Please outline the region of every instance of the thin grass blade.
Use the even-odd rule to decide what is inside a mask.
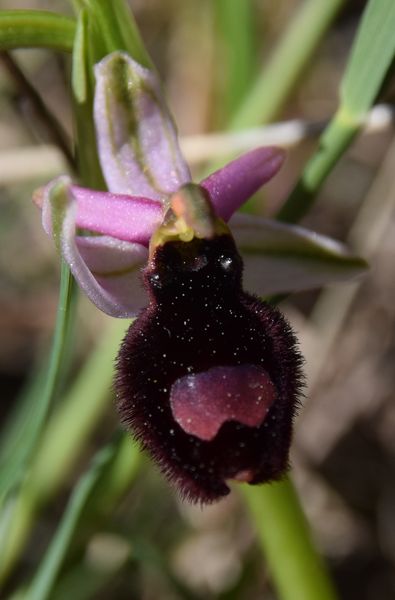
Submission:
[[[72,52],[75,29],[75,22],[71,19],[58,14],[44,11],[20,10],[2,10],[0,13],[0,50],[8,50],[16,48],[29,47],[40,47],[67,52]]]
[[[320,138],[319,148],[307,164],[301,178],[285,204],[278,214],[278,219],[289,222],[296,222],[307,213],[314,201],[321,186],[333,168],[345,152],[361,129],[366,115],[379,93],[395,55],[395,3],[390,0],[370,0],[365,10],[353,44],[340,89],[340,102],[338,110]]]
[[[4,498],[10,489],[20,480],[38,442],[49,412],[58,390],[59,383],[68,365],[66,358],[71,340],[72,325],[74,314],[76,289],[74,285],[74,281],[66,265],[62,263],[59,301],[53,342],[48,369],[44,382],[41,376],[22,406],[13,417],[13,424],[10,425],[13,435],[8,437],[7,443],[1,448],[0,463],[0,499]],[[42,383],[42,389],[38,388]]]
[[[110,464],[117,452],[118,442],[110,445],[101,450],[94,459],[90,468],[75,487],[55,535],[34,577],[26,597],[30,600],[46,600],[50,597],[51,593],[73,537],[77,524],[93,490],[106,468]]]

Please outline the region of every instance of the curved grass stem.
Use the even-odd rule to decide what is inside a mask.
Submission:
[[[75,30],[75,22],[71,19],[58,14],[44,11],[22,10],[2,10],[0,13],[0,50],[9,50],[17,48],[32,47],[46,48],[59,51],[72,52]]]
[[[41,384],[42,378],[40,373],[40,388],[33,384],[32,393],[27,395],[22,405],[18,407],[12,421],[16,424],[2,449],[0,464],[0,497],[5,497],[21,478],[42,433],[50,410],[57,393],[59,385],[68,366],[69,349],[72,337],[72,324],[74,319],[76,291],[74,281],[66,264],[62,262],[59,300],[53,342],[45,379]]]

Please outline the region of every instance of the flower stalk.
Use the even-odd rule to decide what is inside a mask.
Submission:
[[[281,600],[336,600],[337,596],[332,583],[325,567],[315,548],[307,522],[294,487],[290,479],[256,488],[243,486],[241,491],[253,519],[259,541],[265,554],[271,577]]]

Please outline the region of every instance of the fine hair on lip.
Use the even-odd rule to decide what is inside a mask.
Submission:
[[[298,404],[302,385],[301,358],[293,332],[281,312],[242,290],[242,261],[231,236],[225,234],[209,239],[194,239],[190,242],[170,241],[155,248],[150,262],[144,273],[144,284],[151,300],[127,332],[118,356],[116,381],[117,403],[122,421],[185,498],[195,502],[214,502],[229,493],[228,480],[244,481],[253,485],[281,478],[287,470],[293,420]],[[188,393],[189,382],[198,388],[198,394]],[[193,268],[198,259],[202,264],[200,269]],[[229,403],[224,395],[230,394]]]

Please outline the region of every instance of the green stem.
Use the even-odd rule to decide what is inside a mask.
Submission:
[[[113,442],[97,453],[92,462],[91,466],[74,488],[68,504],[63,514],[61,522],[45,554],[44,559],[40,562],[27,595],[28,600],[43,600],[50,597],[62,566],[75,536],[78,523],[83,522],[85,526],[82,541],[92,528],[96,531],[98,526],[113,513],[115,507],[126,492],[130,489],[142,463],[140,449],[131,441],[129,434],[118,432]],[[78,537],[78,543],[81,544],[81,532]],[[88,531],[86,527],[87,521],[93,521],[88,526]]]
[[[45,400],[42,407],[43,413],[47,414],[52,399],[57,392],[58,386],[63,373],[64,359],[69,351],[69,346],[72,341],[72,326],[75,314],[76,286],[75,282],[66,263],[62,260],[61,267],[61,274],[59,302],[54,333],[53,344],[46,382],[43,394]]]
[[[92,43],[95,38],[89,35],[89,23],[87,11],[81,10],[79,14],[72,57],[72,74],[73,108],[74,124],[76,132],[76,138],[79,142],[76,147],[77,159],[80,175],[84,185],[96,189],[105,189],[105,185],[98,156],[96,144],[96,137],[93,113],[94,81],[93,67],[94,61]]]
[[[109,399],[114,369],[114,361],[123,335],[127,326],[124,320],[116,320],[105,330],[98,346],[91,354],[76,380],[71,390],[64,398],[62,403],[48,425],[31,469],[30,486],[40,501],[44,501],[55,493],[66,479],[79,457],[81,450],[109,405]]]
[[[299,181],[278,214],[276,218],[282,221],[293,223],[299,221],[310,209],[322,184],[340,158],[351,143],[361,127],[361,122],[346,117],[343,111],[339,110],[321,137],[318,151],[313,156],[307,164]]]
[[[58,528],[35,575],[26,597],[30,600],[47,600],[50,596],[74,534],[82,512],[103,472],[116,454],[117,444],[112,443],[97,453],[90,468],[83,476],[75,487]]]
[[[127,432],[123,432],[114,459],[111,464],[111,469],[107,469],[100,481],[95,494],[89,507],[89,512],[94,514],[105,515],[110,514],[119,501],[130,488],[140,469],[143,463],[141,450],[137,443],[135,443]]]
[[[19,10],[4,10],[0,12],[0,50],[10,50],[15,48],[30,47],[39,47],[68,52],[72,52],[75,29],[75,22],[71,19],[65,17],[54,13],[43,11]]]
[[[44,428],[47,417],[68,363],[67,358],[72,337],[72,321],[73,323],[76,289],[73,279],[66,264],[62,262],[59,300],[53,342],[49,363],[44,385],[39,395],[35,389],[28,399],[36,400],[33,409],[26,401],[22,408],[28,418],[23,419],[24,423],[23,431],[16,431],[4,451],[1,462],[0,481],[3,497],[20,477],[36,446]]]
[[[6,521],[2,538],[0,569],[0,582],[5,580],[19,556],[33,526],[36,513],[61,487],[67,479],[74,465],[80,457],[81,449],[86,443],[108,406],[108,401],[113,375],[113,362],[126,326],[124,322],[115,320],[108,329],[104,331],[101,342],[82,369],[72,388],[59,405],[56,412],[51,419],[42,437],[38,451],[34,458],[28,477],[20,492],[15,498],[10,500],[3,514]]]
[[[293,486],[288,478],[283,481],[258,487],[248,486],[243,486],[242,491],[257,530],[259,541],[266,558],[272,578],[281,600],[336,600],[336,594],[324,566],[313,545],[310,534],[309,527]]]
[[[106,54],[119,50],[123,50],[127,52],[137,61],[146,67],[153,68],[152,62],[146,50],[132,12],[131,11],[124,0],[114,0],[111,2],[104,2],[101,0],[76,0],[73,2],[76,12],[86,10],[93,25],[96,29],[96,36],[101,38]],[[96,60],[103,57],[96,56]]]
[[[235,115],[230,124],[230,129],[239,129],[270,121],[279,113],[293,88],[297,82],[326,32],[344,4],[344,0],[305,0],[295,17],[291,18],[289,27],[274,52],[267,66],[263,71],[239,110]]]
[[[223,55],[223,59],[218,61],[217,81],[224,81],[221,96],[221,102],[219,108],[221,122],[228,121],[238,108],[250,89],[256,73],[256,34],[254,26],[254,9],[251,0],[246,0],[242,2],[230,2],[226,0],[215,0],[214,5],[218,34],[216,38],[219,56]]]
[[[340,88],[340,105],[333,119],[321,137],[318,151],[309,161],[300,180],[278,215],[279,220],[291,222],[297,221],[307,213],[316,197],[321,185],[359,131],[367,112],[371,107],[381,88],[395,55],[395,38],[393,34],[395,23],[395,4],[390,0],[370,0],[366,7],[355,37]]]

